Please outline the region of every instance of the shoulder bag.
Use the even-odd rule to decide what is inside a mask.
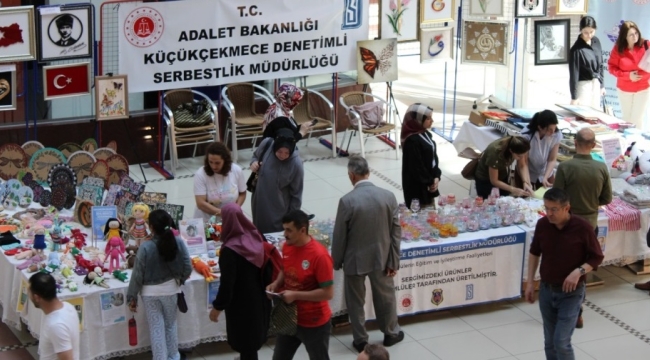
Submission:
[[[281,298],[276,298],[273,300],[274,304],[272,310],[271,309],[270,324],[268,334],[270,336],[284,335],[293,336],[297,333],[297,307],[295,303],[289,304],[285,303]]]
[[[477,157],[470,160],[461,171],[461,175],[466,179],[469,180],[474,180],[475,178],[475,173],[479,163],[479,161],[482,155],[482,153],[477,155]]]
[[[177,295],[177,306],[180,312],[183,313],[187,313],[188,309],[188,306],[185,299],[184,292],[181,290]],[[172,274],[173,277],[174,275],[174,279],[179,286],[183,285],[184,281],[177,279],[173,273],[173,272],[169,266],[168,262],[165,262],[166,265],[168,269]],[[156,244],[156,247],[158,247],[158,244]],[[178,257],[178,252],[177,255]]]
[[[246,183],[247,189],[249,192],[254,193],[255,191],[259,175],[259,173],[261,169],[261,165],[260,164],[260,166],[256,172],[252,172],[248,179]],[[262,152],[259,160],[257,161],[261,164],[261,162],[260,160],[264,159],[264,156],[268,150],[272,141],[269,141],[265,148]]]

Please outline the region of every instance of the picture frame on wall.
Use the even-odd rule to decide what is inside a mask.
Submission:
[[[99,121],[105,120],[124,119],[129,118],[128,96],[128,90],[127,75],[115,75],[111,76],[95,76],[95,91],[96,119]]]
[[[38,8],[38,24],[37,28],[39,43],[39,62],[46,62],[56,60],[80,58],[88,58],[92,57],[94,40],[94,6],[90,3],[86,4],[79,4],[55,6],[42,6]]]
[[[380,11],[379,34],[381,39],[397,38],[397,42],[402,42],[417,41],[419,34],[419,24],[418,20],[419,14],[417,1],[403,0],[379,0]]]
[[[534,22],[535,38],[535,66],[563,64],[567,64],[571,45],[569,37],[570,29],[570,19],[555,19],[553,20],[539,20]]]
[[[0,111],[16,110],[17,87],[16,74],[15,66],[11,65],[7,66],[0,66]]]
[[[420,42],[421,46],[420,51],[420,63],[437,62],[442,61],[453,60],[456,43],[454,40],[454,27],[440,27],[438,28],[429,28],[420,30]]]
[[[34,10],[33,6],[18,6],[16,7],[0,7],[0,31],[3,35],[0,39],[0,62],[12,62],[32,60],[36,59],[36,44],[34,30]]]
[[[367,40],[357,42],[357,83],[361,84],[390,82],[398,79],[397,41],[394,37],[393,39]]]
[[[89,95],[91,87],[90,76],[91,67],[89,62],[82,62],[80,63],[75,63],[47,66],[43,66],[43,83],[44,99],[47,100],[78,96]]]
[[[474,63],[486,65],[496,65],[507,66],[508,54],[508,40],[509,22],[477,21],[464,20],[463,23],[463,32],[461,48],[461,63]]]
[[[470,0],[469,16],[503,16],[504,13],[503,0]]]
[[[456,10],[455,0],[419,0],[420,16],[420,24],[430,24],[450,22],[455,22],[455,8]]]
[[[515,17],[519,18],[538,17],[545,17],[547,12],[547,0],[516,0],[515,13]]]
[[[588,0],[557,0],[556,15],[576,15],[587,14],[588,8]]]

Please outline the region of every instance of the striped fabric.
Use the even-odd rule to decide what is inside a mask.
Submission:
[[[610,204],[605,206],[605,213],[608,218],[608,223],[609,231],[638,231],[641,226],[641,215],[640,211],[629,204],[618,198],[614,198]]]

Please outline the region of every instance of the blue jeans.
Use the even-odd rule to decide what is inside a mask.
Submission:
[[[573,349],[571,343],[571,339],[585,294],[585,286],[584,282],[580,282],[575,290],[567,293],[563,292],[560,285],[551,285],[543,282],[540,284],[539,299],[539,305],[543,320],[544,335],[545,341],[545,352],[547,360],[574,360],[575,358]]]

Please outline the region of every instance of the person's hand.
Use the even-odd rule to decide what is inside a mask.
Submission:
[[[429,192],[434,192],[438,190],[439,181],[441,181],[437,178],[435,178],[433,184],[429,186]]]
[[[573,100],[573,98],[570,103],[570,105],[579,105],[579,100],[577,99]]]
[[[209,315],[210,320],[213,322],[218,322],[218,318],[221,312],[222,311],[217,310],[213,308],[210,312]]]
[[[631,81],[633,82],[637,82],[637,81],[641,80],[642,77],[639,75],[637,71],[632,71],[629,76]]]
[[[259,169],[261,165],[261,162],[257,161],[255,162],[253,162],[250,166],[251,171],[253,172],[257,172]]]
[[[388,277],[392,277],[396,276],[397,272],[398,271],[388,268],[386,268],[386,274]]]
[[[562,288],[564,292],[571,292],[575,290],[580,279],[581,275],[579,269],[574,269],[564,281],[563,284]]]
[[[548,189],[553,187],[553,184],[552,183],[547,180],[549,179],[546,179],[542,182],[544,187]]]
[[[534,191],[531,184],[527,183],[525,183],[523,187],[523,189],[526,193],[527,195],[532,196],[534,193]]]
[[[601,88],[601,92],[600,90],[601,96],[607,95],[606,94],[606,90],[605,88]]]
[[[135,313],[137,309],[137,302],[135,301],[131,301],[129,304],[129,308],[131,312]]]
[[[525,300],[531,304],[535,303],[535,296],[534,281],[530,280],[529,280],[526,287],[525,292]]]
[[[280,297],[285,303],[290,304],[297,300],[297,293],[296,291],[286,290],[280,293]]]
[[[267,292],[276,293],[277,293],[277,289],[278,287],[276,282],[270,283],[272,284],[267,285],[266,290]],[[267,293],[267,298],[271,300],[273,300],[274,296],[272,295]]]

